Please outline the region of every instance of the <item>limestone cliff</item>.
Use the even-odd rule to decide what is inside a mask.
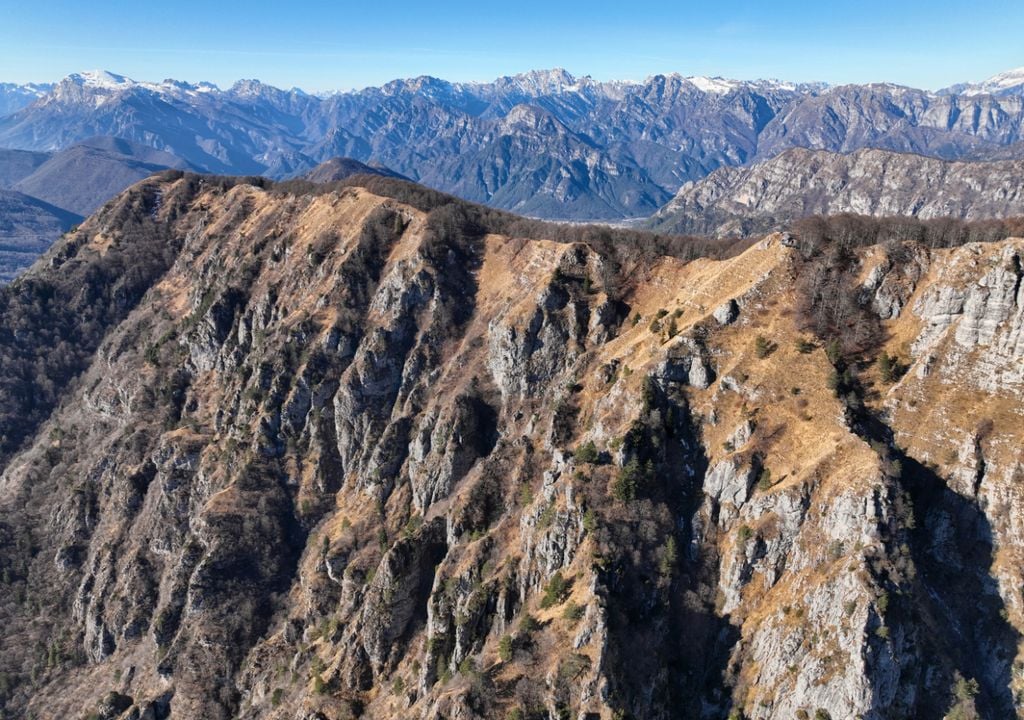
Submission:
[[[0,694],[7,717],[194,718],[846,718],[941,717],[953,708],[994,719],[1014,716],[1022,686],[1021,458],[1024,307],[1022,240],[946,249],[858,250],[850,287],[883,331],[879,344],[842,358],[794,312],[807,262],[784,236],[770,236],[742,252],[692,260],[678,252],[616,251],[615,243],[579,242],[404,185],[310,188],[172,174],[143,182],[87,221],[2,294],[2,348],[57,345],[34,308],[41,307],[81,338],[79,354],[37,361],[42,374],[4,375],[0,489]]]
[[[926,219],[951,218],[975,220],[1024,215],[1024,162],[1017,160],[985,162],[954,162],[916,154],[878,149],[861,149],[848,154],[798,148],[749,166],[720,169],[705,178],[683,184],[673,199],[650,219],[649,224],[664,231],[710,234],[721,236],[766,232],[785,227],[788,223],[808,215],[850,213],[879,217],[900,216]]]

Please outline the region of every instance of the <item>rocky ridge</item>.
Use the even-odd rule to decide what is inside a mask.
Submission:
[[[805,258],[780,234],[718,260],[614,251],[597,242],[577,242],[404,185],[324,186],[312,191],[170,173],[137,185],[69,235],[0,296],[1,328],[9,332],[18,299],[46,295],[63,308],[63,284],[82,282],[104,303],[94,351],[19,445],[5,445],[0,476],[0,615],[4,712],[38,717],[195,718],[751,717],[936,717],[966,702],[983,717],[1008,717],[1019,708],[1020,547],[1020,369],[1024,363],[1023,240],[944,249],[873,247],[858,252],[851,286],[884,330],[880,345],[845,361],[807,331],[792,307]],[[153,246],[165,254],[112,293],[118,261]],[[844,361],[859,364],[859,391],[846,398],[833,378]],[[881,352],[907,371],[882,373]]]
[[[1024,215],[1024,161],[976,162],[951,162],[912,154],[873,149],[858,150],[850,154],[794,149],[762,162],[738,168],[721,168],[702,180],[686,183],[671,201],[651,218],[649,225],[660,230],[722,236],[752,234],[780,229],[805,216],[850,213],[879,217],[898,216],[926,219],[947,218],[974,220]]]

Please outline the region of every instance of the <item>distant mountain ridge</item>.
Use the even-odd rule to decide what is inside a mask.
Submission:
[[[383,166],[371,166],[349,158],[339,157],[325,161],[303,176],[306,180],[318,183],[337,182],[358,175],[375,175],[400,179],[407,179],[401,175]]]
[[[20,84],[0,82],[0,117],[7,115],[23,108],[43,97],[53,89],[53,84]]]
[[[92,138],[55,153],[0,149],[0,243],[0,284],[7,282],[28,266],[64,232],[127,187],[157,172],[170,168],[193,170],[193,166],[172,154],[117,138]]]
[[[752,166],[721,168],[702,180],[685,184],[671,201],[647,223],[660,231],[725,236],[761,233],[776,229],[804,216],[852,213],[874,216],[905,216],[926,219],[945,217],[974,220],[1024,215],[1024,160],[985,162],[952,162],[913,154],[866,148],[847,154],[801,149],[794,149]]]
[[[289,178],[305,174],[324,161],[338,156],[384,166],[426,185],[523,214],[548,218],[610,220],[648,216],[669,200],[685,182],[701,179],[718,168],[769,158],[794,147],[848,152],[871,146],[953,160],[1009,159],[1024,156],[1024,77],[1016,70],[980,83],[931,92],[887,84],[846,86],[658,75],[640,81],[600,81],[556,68],[500,78],[490,83],[456,83],[430,77],[396,80],[379,87],[326,95],[279,89],[254,80],[242,80],[225,90],[208,83],[136,82],[121,75],[99,71],[70,75],[26,106],[0,120],[0,147],[52,152],[95,136],[113,136],[169,152],[201,171]]]
[[[88,215],[120,191],[142,179],[165,169],[194,169],[190,164],[169,153],[115,138],[93,138],[55,154],[26,177],[13,184],[14,189],[83,216]]]
[[[939,92],[942,94],[960,94],[967,95],[982,94],[1005,95],[1024,95],[1024,66],[997,74],[979,83],[965,83],[954,85]]]

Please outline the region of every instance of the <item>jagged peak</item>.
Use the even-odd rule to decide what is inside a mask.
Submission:
[[[449,91],[455,86],[448,81],[428,75],[423,75],[412,78],[396,79],[387,83],[380,88],[385,94],[391,95],[403,92],[412,92],[429,95],[442,91]]]
[[[522,103],[512,107],[502,121],[500,126],[503,132],[510,132],[514,130],[521,130],[525,128],[536,129],[543,126],[553,129],[564,130],[565,126],[550,112],[540,107],[527,103]]]

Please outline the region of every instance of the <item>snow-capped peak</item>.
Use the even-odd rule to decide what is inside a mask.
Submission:
[[[121,89],[126,87],[136,85],[134,81],[124,76],[115,74],[108,71],[100,70],[95,70],[76,73],[68,76],[67,80],[84,87],[104,89]]]
[[[694,76],[686,78],[686,80],[703,92],[715,94],[727,94],[743,84],[739,81],[729,80],[719,77]]]
[[[964,83],[955,85],[940,91],[940,94],[954,94],[977,95],[987,94],[996,95],[1024,94],[1024,66],[997,74],[981,82],[975,83]]]
[[[1012,70],[997,74],[984,81],[981,85],[987,87],[1000,90],[1008,89],[1024,85],[1024,67],[1020,67]]]
[[[536,70],[501,79],[517,86],[523,90],[535,94],[555,94],[575,89],[578,85],[577,79],[561,67],[547,70]]]

